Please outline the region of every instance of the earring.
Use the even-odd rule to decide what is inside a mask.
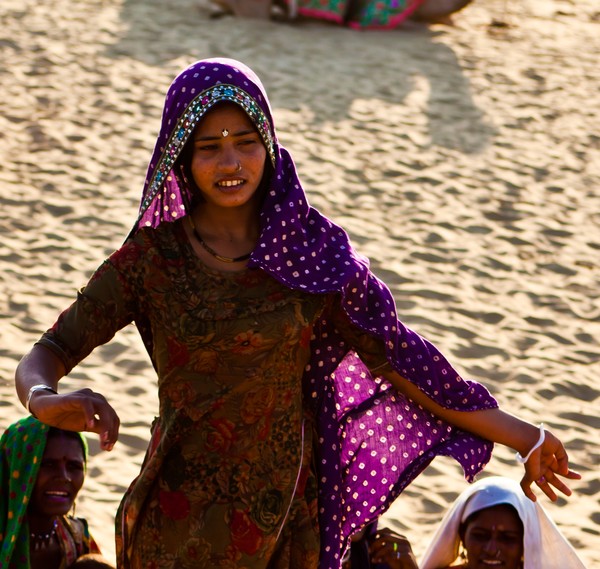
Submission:
[[[189,183],[187,177],[185,173],[185,169],[182,163],[179,168],[179,173],[185,185],[187,185],[189,188]]]

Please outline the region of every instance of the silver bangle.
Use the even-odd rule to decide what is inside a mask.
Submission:
[[[31,399],[33,394],[37,391],[43,390],[52,392],[53,394],[57,394],[56,390],[49,386],[44,384],[37,384],[32,386],[29,390],[26,400],[25,406],[27,410],[31,415],[35,417],[35,414],[31,411],[30,406]]]
[[[533,446],[525,457],[522,457],[518,451],[515,455],[515,458],[519,463],[524,464],[526,463],[534,451],[541,447],[545,439],[545,434],[543,426],[543,423],[540,423],[539,430],[540,428],[540,433],[539,438],[535,445]]]

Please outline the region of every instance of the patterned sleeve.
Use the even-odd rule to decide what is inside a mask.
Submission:
[[[86,519],[70,516],[59,516],[55,529],[57,538],[62,552],[63,560],[61,567],[70,567],[76,560],[85,555],[92,554],[103,555],[90,533],[88,524]]]
[[[109,341],[117,331],[133,321],[139,312],[139,300],[133,292],[134,288],[128,283],[132,281],[140,251],[138,246],[132,242],[127,242],[98,268],[86,286],[77,293],[77,297],[71,306],[61,313],[54,325],[36,342],[49,349],[62,360],[68,373],[97,347]]]
[[[349,346],[353,349],[371,372],[379,374],[385,371],[393,371],[387,359],[384,342],[365,332],[355,325],[351,321],[342,307],[338,296],[333,296],[328,303],[325,309],[324,318],[329,319],[335,326]]]
[[[88,530],[88,534],[87,553],[90,554],[102,554],[102,553],[97,543],[94,538]]]
[[[100,554],[102,553],[98,545],[95,540],[91,534],[87,520],[84,518],[75,518],[81,523],[83,531],[82,532],[82,540],[80,548],[79,556],[89,554]]]

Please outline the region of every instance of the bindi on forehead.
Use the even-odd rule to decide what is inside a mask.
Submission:
[[[196,142],[201,141],[221,140],[221,139],[230,137],[241,137],[250,135],[254,134],[258,134],[254,128],[243,128],[237,131],[233,131],[227,128],[222,128],[219,134],[211,134],[203,135],[199,130],[195,135],[193,140]]]

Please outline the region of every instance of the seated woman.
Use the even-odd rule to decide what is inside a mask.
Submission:
[[[86,520],[68,514],[84,481],[87,455],[87,445],[80,433],[49,427],[30,416],[14,423],[7,428],[0,441],[0,566],[4,569],[67,569],[79,558],[88,554],[100,554],[100,550],[90,534]]]
[[[527,498],[516,481],[501,477],[489,477],[473,483],[458,497],[442,520],[422,560],[421,569],[475,569],[483,566],[507,569],[585,569],[575,551],[540,505]]]
[[[299,0],[212,0],[218,12],[213,13],[214,17],[226,14],[231,14],[244,17],[264,19],[274,17],[291,20],[298,17],[320,20],[359,29],[365,28],[378,29],[394,28],[408,20],[430,23],[451,23],[450,16],[469,4],[472,0]]]

